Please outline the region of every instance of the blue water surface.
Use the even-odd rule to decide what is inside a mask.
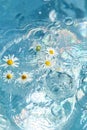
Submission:
[[[87,47],[86,43],[87,39],[87,0],[20,0],[14,0],[16,1],[8,0],[0,0],[0,130],[87,130],[87,66]]]

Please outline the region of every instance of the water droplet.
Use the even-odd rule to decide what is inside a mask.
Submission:
[[[49,20],[50,18],[51,22],[54,22],[56,20],[57,14],[56,16],[56,12],[57,11],[53,10],[49,13]]]
[[[42,12],[40,11],[37,13],[42,14]]]
[[[65,17],[64,23],[68,26],[72,25],[73,23],[73,21],[71,17],[67,17],[66,19]]]

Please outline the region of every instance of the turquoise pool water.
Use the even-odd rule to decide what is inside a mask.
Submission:
[[[86,0],[78,2],[78,0],[71,1],[63,0],[40,0],[36,1],[26,0],[12,2],[11,0],[6,1],[4,0],[0,0],[0,7],[1,11],[0,13],[1,17],[0,22],[0,81],[0,130],[87,130],[87,47],[86,43],[87,39],[87,21],[86,16],[87,10],[86,6],[87,4]]]

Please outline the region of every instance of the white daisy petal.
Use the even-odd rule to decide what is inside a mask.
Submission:
[[[53,58],[57,57],[58,53],[58,49],[55,49],[51,47],[48,47],[48,48],[44,50],[45,54],[49,56],[50,57],[55,57]]]
[[[14,61],[18,61],[18,58],[16,57],[13,58]]]
[[[9,56],[4,56],[3,61],[4,61],[6,62],[2,65],[0,66],[6,67],[10,66],[14,67],[18,67],[19,63],[18,62],[18,58],[13,55],[12,56],[8,55]]]
[[[24,84],[28,82],[31,82],[33,79],[33,74],[32,73],[24,72],[19,74],[21,76],[15,81],[18,82],[21,84]]]
[[[14,75],[12,71],[9,70],[3,73],[3,77],[4,81],[10,83],[13,79]]]
[[[38,60],[38,64],[41,70],[46,69],[53,69],[51,70],[55,69],[56,61],[56,59],[52,59],[52,58],[45,56],[47,57],[44,57]]]

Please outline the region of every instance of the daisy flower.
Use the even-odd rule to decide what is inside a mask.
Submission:
[[[4,56],[3,61],[5,61],[5,64],[1,65],[5,67],[11,66],[14,67],[18,67],[19,63],[17,62],[18,60],[18,58],[13,55],[12,56],[10,55],[6,56]]]
[[[13,72],[9,70],[10,71],[5,72],[3,75],[3,77],[4,81],[9,83],[10,82],[11,82],[14,76]]]
[[[20,83],[25,84],[27,82],[31,82],[33,80],[32,75],[32,73],[24,72],[22,73],[20,73],[20,77],[16,80]]]
[[[48,57],[46,57],[42,59],[39,59],[38,64],[41,68],[42,70],[42,68],[45,69],[50,69],[55,68],[56,60],[57,59],[52,59]]]
[[[51,48],[47,48],[47,53],[48,55],[53,57],[57,56],[57,53],[55,49],[50,47]]]
[[[28,48],[30,49],[28,50],[33,49],[37,52],[41,51],[42,47],[41,44],[37,43],[39,42],[34,42],[31,48]]]
[[[39,45],[36,45],[35,49],[37,50],[35,51],[40,51],[41,49],[41,45],[37,44]]]

